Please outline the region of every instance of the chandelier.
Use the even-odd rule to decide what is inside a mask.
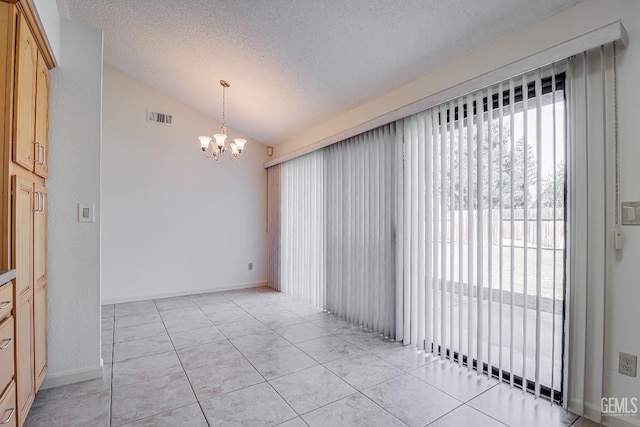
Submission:
[[[230,154],[231,160],[234,160],[242,154],[247,139],[236,138],[229,144],[226,142],[227,138],[225,119],[225,89],[230,87],[229,83],[224,80],[220,80],[220,84],[223,88],[222,107],[222,123],[220,133],[212,135],[215,140],[215,145],[211,144],[212,138],[208,136],[199,136],[202,151],[205,157],[209,158],[213,157],[217,161],[227,152]],[[211,146],[211,154],[208,154],[210,144]]]

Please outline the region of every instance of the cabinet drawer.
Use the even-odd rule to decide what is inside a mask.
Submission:
[[[0,425],[3,427],[16,427],[17,425],[16,397],[15,390],[15,383],[11,381],[11,383],[4,393],[0,399]]]
[[[13,308],[13,282],[9,282],[0,288],[0,323],[7,317],[11,316]]]
[[[0,393],[10,383],[14,376],[14,353],[15,349],[14,342],[15,337],[14,328],[14,321],[13,316],[0,323]]]

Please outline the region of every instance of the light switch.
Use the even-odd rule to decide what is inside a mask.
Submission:
[[[636,201],[637,202],[622,202],[622,225],[640,225],[640,202]]]
[[[94,204],[90,203],[78,203],[78,221],[82,223],[82,222],[87,223],[91,223],[95,222]]]

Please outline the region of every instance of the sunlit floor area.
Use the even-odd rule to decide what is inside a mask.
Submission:
[[[591,424],[555,405],[476,373],[384,339],[343,320],[268,288],[242,290],[102,306],[102,350],[105,366],[103,379],[39,391],[27,421],[26,426],[288,426],[475,426],[586,426]]]

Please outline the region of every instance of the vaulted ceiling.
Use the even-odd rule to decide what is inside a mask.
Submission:
[[[311,127],[406,84],[449,62],[501,37],[514,33],[575,4],[582,0],[222,0],[57,0],[61,16],[104,30],[104,62],[174,97],[219,121],[221,117],[221,88],[218,81],[225,78],[232,85],[227,91],[227,125],[250,138],[268,145],[278,144]]]

